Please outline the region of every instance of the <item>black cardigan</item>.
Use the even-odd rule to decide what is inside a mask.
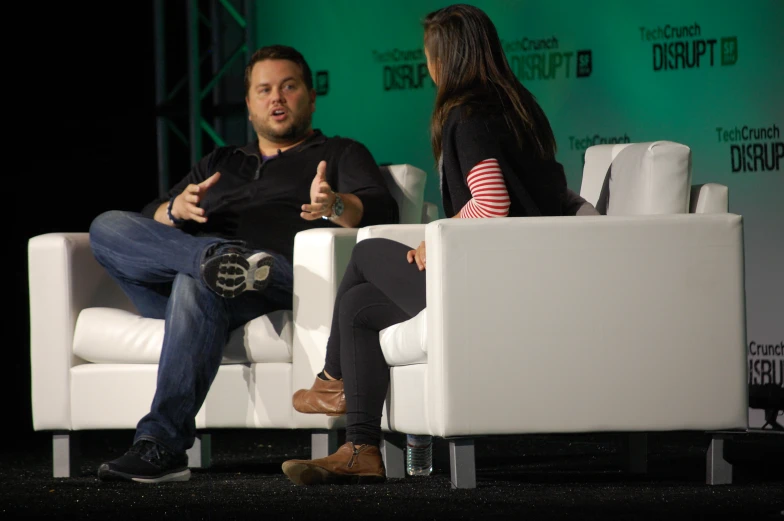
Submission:
[[[563,215],[567,188],[563,166],[555,160],[543,161],[536,157],[533,145],[520,146],[500,111],[490,106],[473,105],[456,107],[450,111],[442,132],[441,189],[444,210],[447,217],[453,217],[472,198],[466,179],[469,172],[480,161],[490,158],[498,160],[510,198],[509,216],[546,216]]]

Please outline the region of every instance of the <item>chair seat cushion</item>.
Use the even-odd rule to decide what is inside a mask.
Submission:
[[[393,325],[380,331],[380,344],[386,361],[389,366],[398,366],[427,363],[426,332],[426,308],[415,316],[404,322]]]
[[[78,317],[75,329],[73,347],[75,355],[89,362],[100,363],[157,364],[160,357],[164,333],[164,320],[145,318],[125,310],[95,307],[82,310]],[[292,335],[293,325],[291,311],[277,311],[267,315],[259,317],[232,331],[224,352],[222,363],[292,362]]]
[[[691,188],[691,149],[683,144],[669,141],[656,141],[630,144],[622,146],[617,145],[612,149],[615,154],[609,167],[596,207],[599,212],[608,215],[647,215],[689,213]]]

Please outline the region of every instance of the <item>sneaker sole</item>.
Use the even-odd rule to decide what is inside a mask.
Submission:
[[[136,477],[132,478],[133,481],[143,483],[152,483],[175,482],[180,482],[189,481],[191,474],[191,470],[187,469],[176,473],[169,474],[158,478],[144,478]]]
[[[213,292],[225,298],[234,298],[247,291],[263,291],[269,282],[269,277],[274,264],[274,257],[264,252],[257,252],[246,259],[241,255],[234,253],[225,254],[209,259],[204,265],[202,271],[204,281]]]
[[[144,477],[111,470],[99,469],[99,478],[105,481],[133,481],[143,483],[155,483],[188,481],[191,476],[191,471],[187,468],[183,470],[155,477]]]
[[[281,466],[284,473],[294,484],[299,485],[342,484],[371,484],[382,483],[386,481],[386,476],[370,475],[345,475],[333,473],[323,468],[302,463],[290,463],[286,462]]]

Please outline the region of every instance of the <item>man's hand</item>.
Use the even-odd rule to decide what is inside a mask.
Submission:
[[[407,253],[407,259],[410,264],[415,261],[420,271],[424,270],[426,267],[426,246],[423,240],[418,247],[414,250],[409,250]]]
[[[190,184],[176,197],[172,206],[172,215],[178,219],[193,220],[200,223],[208,222],[205,214],[205,210],[198,206],[206,193],[220,178],[220,173],[216,172],[212,176],[198,184]]]
[[[308,220],[315,220],[325,216],[331,215],[332,211],[331,209],[335,202],[335,194],[326,180],[326,161],[321,160],[318,165],[316,175],[312,182],[310,192],[311,203],[302,205],[301,218]]]

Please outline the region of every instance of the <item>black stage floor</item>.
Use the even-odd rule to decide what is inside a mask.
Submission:
[[[436,470],[431,477],[395,479],[380,485],[296,487],[281,474],[280,465],[285,459],[309,457],[309,433],[301,431],[265,430],[218,430],[212,432],[213,463],[210,469],[195,469],[190,482],[155,485],[100,482],[96,477],[97,465],[126,451],[132,438],[132,431],[91,431],[79,433],[83,458],[80,475],[66,479],[51,478],[51,436],[47,433],[26,433],[21,440],[3,442],[0,456],[0,519],[31,518],[66,519],[304,519],[402,519],[556,519],[597,520],[722,519],[745,520],[784,519],[784,436],[773,434],[744,434],[727,443],[727,456],[734,464],[735,481],[732,485],[712,486],[705,485],[705,456],[709,438],[703,433],[686,432],[649,434],[648,473],[639,476],[623,471],[623,437],[615,434],[484,437],[476,440],[477,489],[451,490],[443,440],[438,440]]]

